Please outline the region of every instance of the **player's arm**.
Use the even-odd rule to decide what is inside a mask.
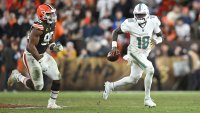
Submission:
[[[123,34],[123,30],[122,32],[121,27],[119,27],[115,29],[112,34],[113,40],[113,41],[117,41],[118,35],[119,34]]]
[[[29,42],[27,47],[29,51],[36,60],[40,60],[43,56],[42,54],[41,56],[36,48],[36,45],[39,43],[40,35],[42,35],[42,31],[36,29],[32,29],[31,34],[30,32]]]
[[[156,44],[162,43],[163,39],[162,36],[163,38],[162,33],[161,31],[157,33],[155,33],[156,37],[152,38],[150,42],[151,49],[152,48],[154,48]]]
[[[150,42],[152,47],[153,47],[157,44],[162,43],[163,39],[163,36],[161,30],[159,31],[161,32],[155,33],[156,37],[152,38],[151,42]]]
[[[117,39],[119,34],[121,34],[125,33],[130,32],[130,23],[134,21],[130,18],[128,19],[127,19],[122,23],[120,27],[116,28],[112,33],[112,40],[113,38],[112,44],[112,48],[117,48]]]
[[[53,51],[58,52],[63,50],[63,46],[61,44],[57,44],[55,43],[55,39],[53,35],[50,41],[49,48],[52,52]]]
[[[163,36],[161,31],[157,33],[156,34],[157,38],[156,36],[156,44],[158,44],[162,42],[163,40]]]
[[[124,34],[122,33],[130,32],[130,30],[129,25],[128,25],[131,19],[126,19],[121,25],[121,26],[115,29],[112,33],[112,40],[113,38],[112,45],[112,49],[109,53],[112,55],[116,55],[120,54],[119,50],[117,48],[117,39],[119,34]]]
[[[112,33],[112,40],[113,38],[112,42],[112,46],[111,55],[116,55],[120,54],[119,50],[117,48],[117,39],[119,34],[123,34],[123,30],[122,32],[121,27],[119,27],[115,29]]]
[[[160,26],[161,24],[159,19],[155,16],[154,15],[154,19],[155,25],[154,32],[156,36],[155,38],[150,41],[152,42],[150,42],[153,47],[157,44],[161,43],[163,41],[163,37],[162,32],[160,28]]]

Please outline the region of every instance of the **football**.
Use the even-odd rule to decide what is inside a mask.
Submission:
[[[117,61],[120,55],[120,52],[116,52],[110,51],[107,56],[107,60],[111,61],[112,62],[116,61],[116,59]]]

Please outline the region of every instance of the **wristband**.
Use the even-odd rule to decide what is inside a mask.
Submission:
[[[117,47],[117,41],[112,41],[112,47]]]

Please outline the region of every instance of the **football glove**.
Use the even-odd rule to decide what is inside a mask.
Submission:
[[[61,44],[57,44],[53,47],[53,51],[58,52],[63,50],[63,46]]]
[[[50,50],[57,52],[62,51],[63,50],[63,46],[62,45],[58,43],[59,44],[51,43],[49,46]]]

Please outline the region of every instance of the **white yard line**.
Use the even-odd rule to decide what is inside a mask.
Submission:
[[[26,107],[21,107],[9,108],[10,109],[47,109],[46,106],[30,106]],[[62,106],[60,107],[67,108],[72,106]]]

